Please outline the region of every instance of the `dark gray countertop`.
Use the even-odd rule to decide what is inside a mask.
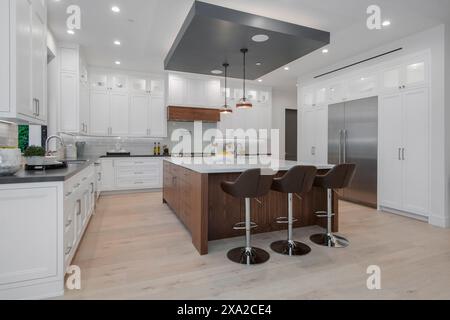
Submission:
[[[88,160],[83,163],[69,163],[68,168],[43,171],[26,171],[23,169],[19,171],[19,172],[12,176],[0,177],[0,185],[9,184],[33,183],[52,182],[61,182],[65,181],[69,179],[88,167],[94,164],[96,162],[92,160]]]
[[[142,155],[118,156],[105,156],[107,155],[99,157],[102,159],[115,158],[151,158],[161,158],[170,157],[170,155]]]

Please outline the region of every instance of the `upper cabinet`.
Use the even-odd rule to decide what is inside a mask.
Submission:
[[[428,55],[419,55],[404,60],[403,63],[396,64],[386,68],[382,72],[381,80],[382,84],[382,93],[393,93],[407,89],[412,89],[428,85],[429,81],[429,69],[430,65]]]
[[[168,79],[168,104],[175,106],[202,107],[219,108],[222,104],[221,81],[218,79],[213,79],[200,77],[188,76],[176,74],[169,74]]]
[[[39,0],[18,0],[14,1],[2,1],[0,15],[2,27],[0,33],[3,40],[3,45],[0,50],[1,70],[0,83],[3,89],[0,93],[0,117],[12,121],[44,125],[47,121],[47,76],[46,72],[47,58],[46,38],[47,34],[47,21],[45,3]]]

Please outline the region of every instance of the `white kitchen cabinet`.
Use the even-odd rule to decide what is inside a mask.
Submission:
[[[105,91],[91,91],[90,98],[90,119],[91,123],[90,134],[97,136],[105,136],[109,135],[110,130],[109,113],[109,93]]]
[[[315,87],[314,106],[321,106],[327,103],[327,98],[328,100],[327,93],[327,87],[325,86],[320,86],[316,88]]]
[[[80,125],[79,132],[83,134],[88,134],[90,129],[90,95],[89,86],[86,82],[82,81],[80,81],[79,86],[80,94],[79,109]]]
[[[79,81],[78,77],[76,73],[66,72],[61,72],[60,77],[60,94],[61,108],[60,127],[61,131],[66,132],[78,132],[78,105],[79,101],[78,90]]]
[[[11,57],[10,53],[9,46],[5,45],[5,42],[9,42],[10,38],[10,21],[9,17],[10,9],[10,1],[0,1],[0,39],[2,39],[6,49],[0,49],[0,88],[3,88],[0,92],[0,114],[4,113],[5,114],[10,111],[10,79],[11,75],[10,70],[10,63]]]
[[[411,89],[423,87],[429,85],[429,67],[430,65],[428,55],[424,54],[421,54],[416,56],[404,59],[402,62],[386,68],[382,72],[381,83],[381,89],[384,94],[388,94]]]
[[[129,135],[132,136],[144,137],[149,135],[149,129],[148,118],[149,118],[148,114],[150,106],[150,96],[147,94],[133,94],[130,98],[130,102],[129,119],[130,123],[129,128]]]
[[[152,96],[153,97],[164,98],[165,94],[165,83],[164,79],[150,79],[148,82],[149,86],[148,88],[149,92]]]
[[[111,92],[109,97],[110,101],[109,106],[110,130],[110,135],[115,136],[128,136],[129,125],[128,121],[129,115],[129,97],[127,93]]]
[[[418,88],[383,96],[380,101],[380,157],[379,161],[380,171],[380,207],[403,211],[423,216],[429,216],[429,97],[428,88]]]
[[[348,100],[348,82],[344,79],[340,79],[339,81],[333,82],[329,84],[328,89],[328,104],[333,104],[342,102]]]
[[[144,77],[132,76],[133,77],[129,77],[129,92],[139,94],[139,93],[143,94],[148,93],[149,84],[149,80],[148,79]]]
[[[115,175],[114,160],[110,159],[101,159],[100,164],[101,162],[101,180],[100,191],[110,191],[114,190],[115,186]]]
[[[108,86],[108,76],[106,73],[92,72],[90,74],[90,82],[91,90],[100,91],[107,91],[109,87]],[[132,84],[135,85],[135,83]]]
[[[163,158],[118,158],[114,159],[101,159],[101,168],[102,184],[101,191],[107,191],[133,190],[140,189],[158,189],[162,188],[162,166]]]
[[[58,261],[59,255],[57,249],[58,240],[61,236],[56,226],[59,218],[58,189],[53,186],[33,186],[25,185],[3,186],[0,190],[0,257],[2,257],[0,265],[0,296],[4,299],[9,296],[2,294],[2,287],[13,286],[19,283],[26,283],[30,281],[44,281],[57,278],[61,273]]]
[[[46,39],[46,21],[38,11],[33,10],[32,17],[32,77],[33,75],[32,84],[32,96],[33,100],[36,105],[36,118],[46,123],[47,119],[46,92],[47,71],[47,55],[42,53],[47,52]],[[42,4],[36,6],[37,8],[41,8]],[[38,1],[34,1],[33,4],[37,2]]]
[[[164,98],[156,96],[156,97],[151,96],[150,102],[149,122],[150,126],[149,131],[151,137],[167,137],[167,111]]]
[[[187,80],[179,76],[173,75],[169,75],[169,79],[168,82],[169,86],[168,91],[168,101],[169,105],[172,105],[177,106],[185,104],[187,100]]]
[[[168,97],[169,105],[179,106],[202,107],[218,108],[222,105],[221,82],[219,79],[213,79],[193,76],[173,74],[169,74],[168,79]]]
[[[303,87],[301,91],[301,106],[304,107],[311,107],[313,106],[315,102],[314,95],[315,94],[314,89],[313,87]]]
[[[355,100],[364,98],[378,95],[378,75],[375,73],[363,73],[351,76],[348,80],[347,84],[348,92],[348,100]]]
[[[328,107],[310,107],[308,108],[304,108],[301,112],[301,119],[300,123],[302,124],[301,131],[299,157],[303,162],[313,164],[319,164],[328,163]]]
[[[126,75],[120,74],[110,74],[108,77],[108,81],[109,89],[114,92],[128,92],[128,78]]]

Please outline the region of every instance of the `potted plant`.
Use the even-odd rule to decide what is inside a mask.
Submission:
[[[37,146],[30,146],[24,151],[24,156],[28,165],[32,165],[37,166],[44,165],[45,161],[45,153],[46,153],[44,148]]]

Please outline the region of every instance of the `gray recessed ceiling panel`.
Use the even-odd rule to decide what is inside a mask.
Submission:
[[[328,44],[330,40],[330,34],[327,32],[272,19],[205,3],[196,1],[189,13],[174,43],[165,60],[165,69],[168,70],[211,75],[211,70],[222,69],[222,63],[229,62],[229,76],[235,78],[242,78],[242,69],[243,57],[240,51],[241,48],[248,48],[247,63],[247,79],[254,80],[259,78]],[[259,34],[267,35],[270,39],[262,43],[253,41],[252,37]],[[261,65],[257,66],[258,61]]]

